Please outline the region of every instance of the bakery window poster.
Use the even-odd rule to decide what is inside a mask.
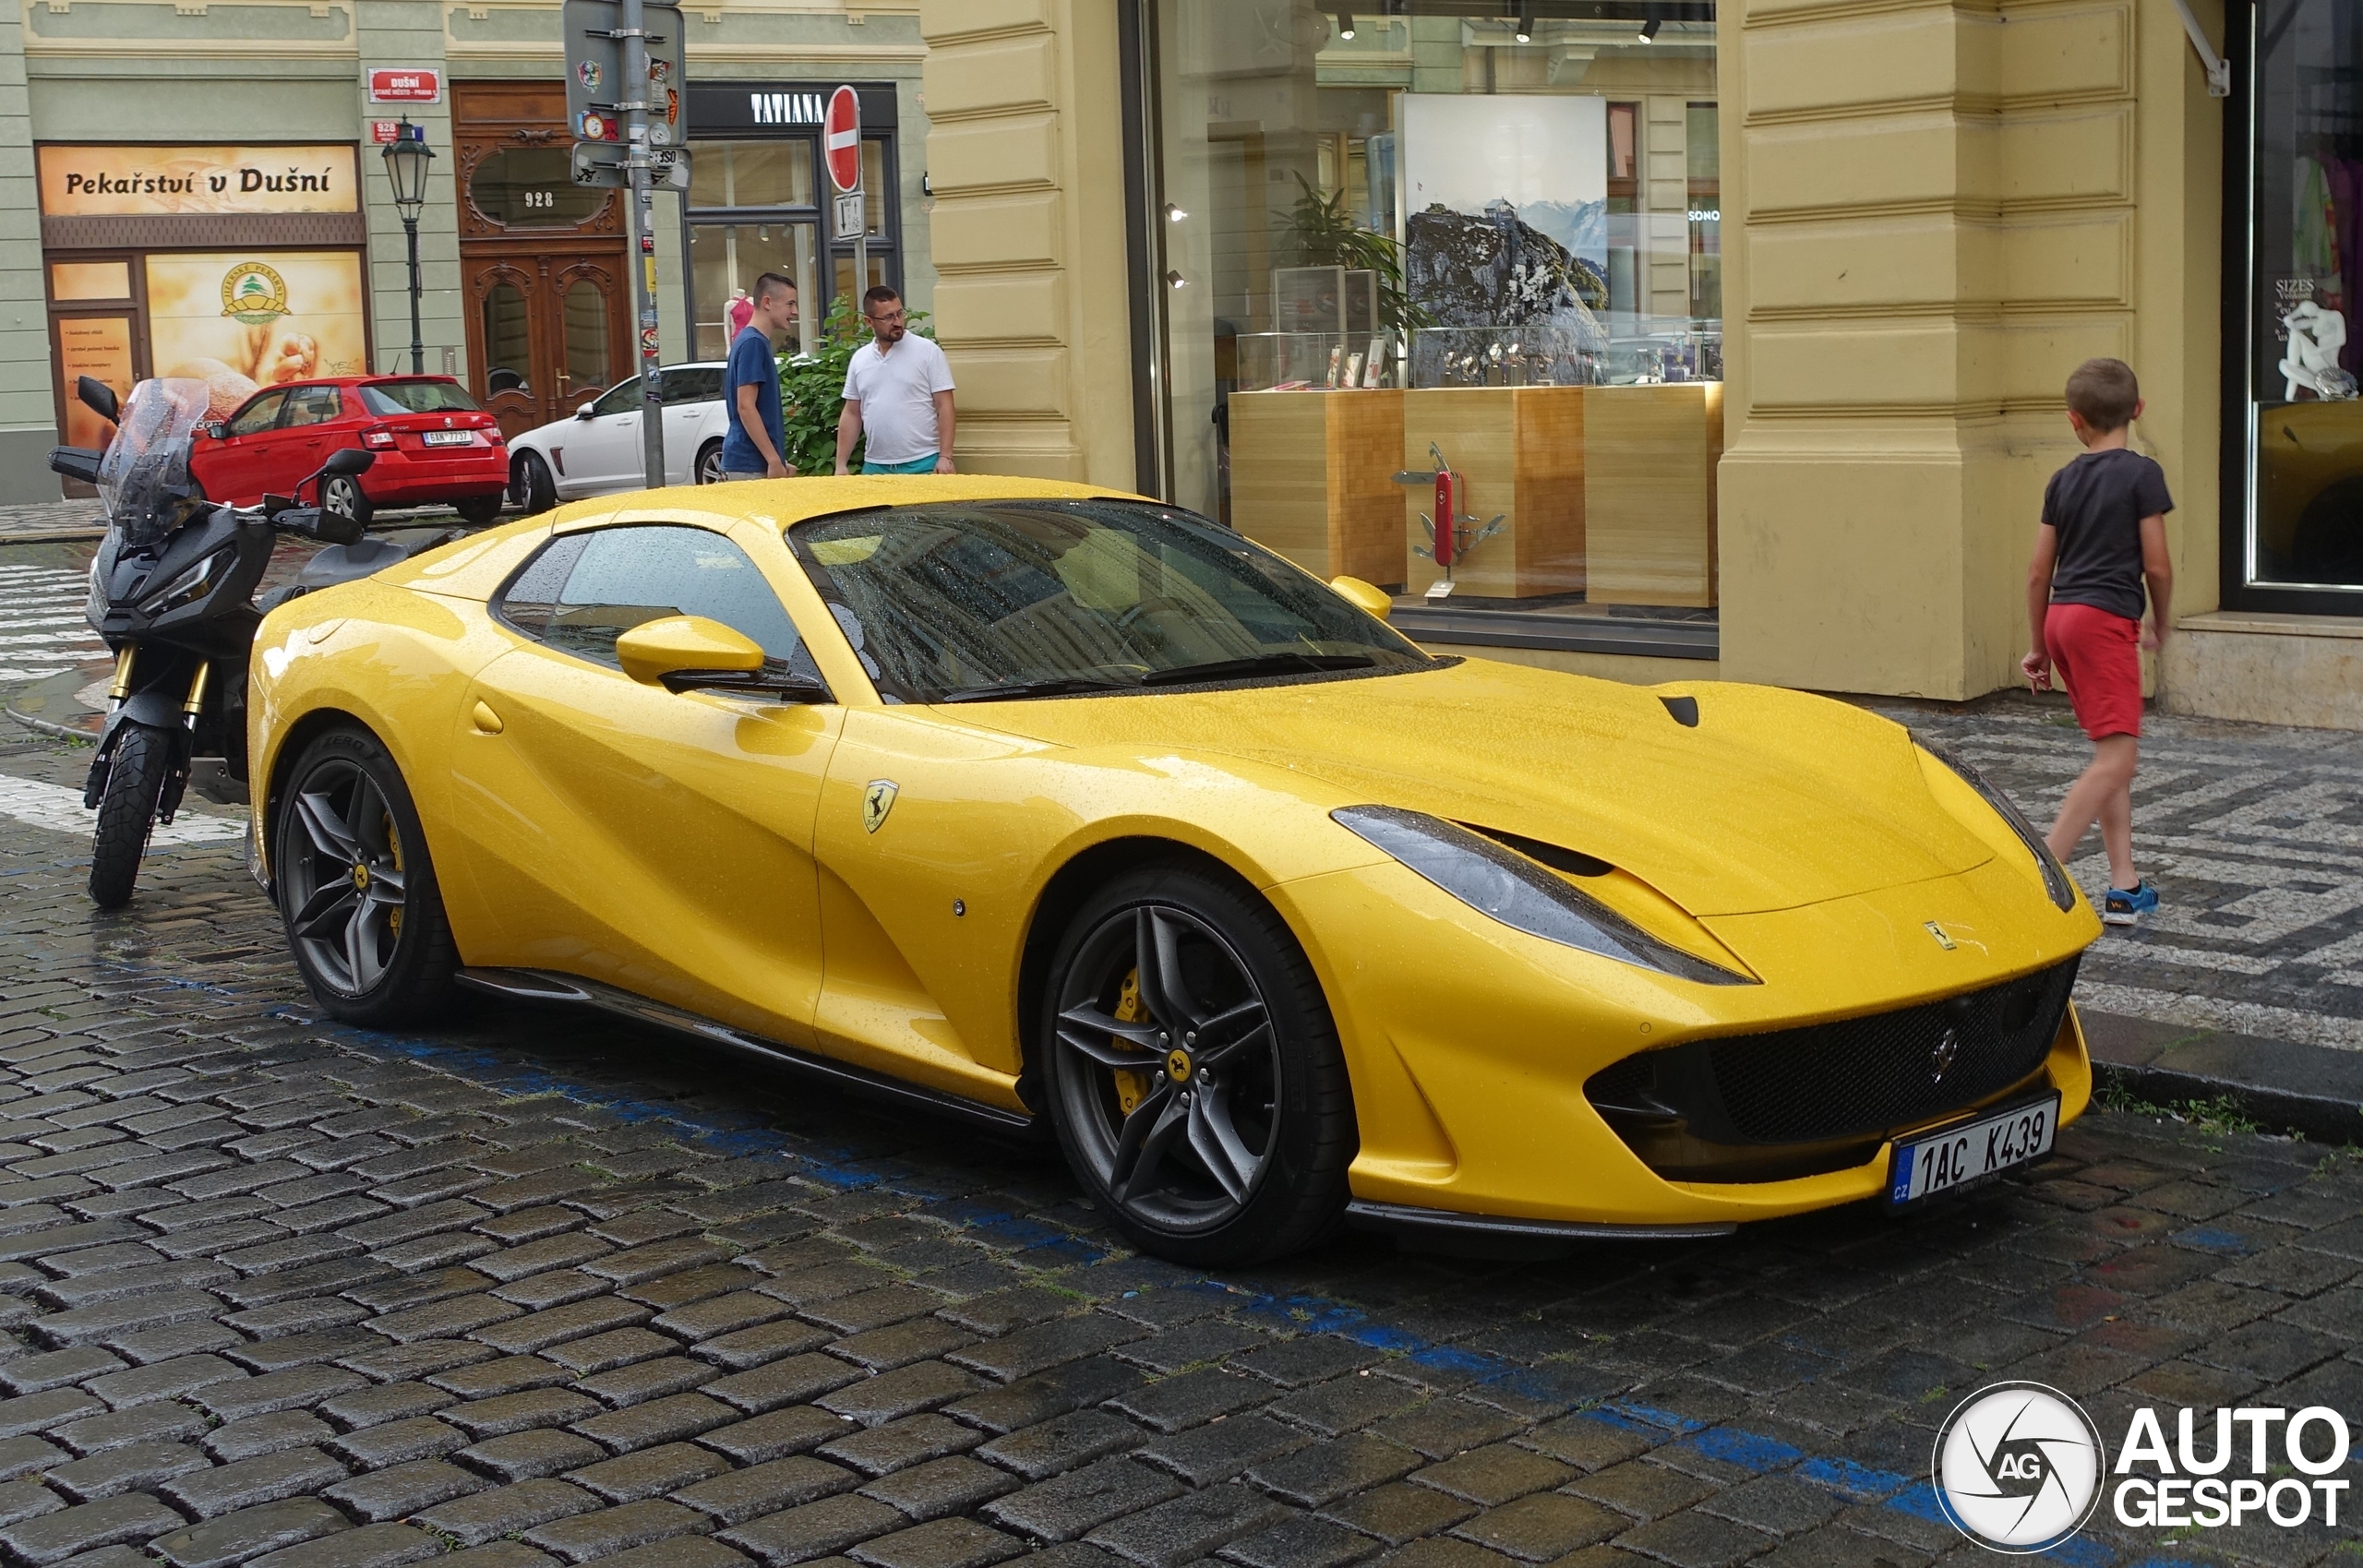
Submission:
[[[354,251],[154,254],[145,258],[151,362],[160,377],[198,378],[208,383],[210,418],[224,419],[259,389],[282,382],[367,373],[361,257]]]

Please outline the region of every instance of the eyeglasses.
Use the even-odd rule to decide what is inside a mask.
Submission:
[[[888,312],[879,313],[865,313],[868,319],[879,325],[887,325],[905,320],[906,310],[899,307]]]

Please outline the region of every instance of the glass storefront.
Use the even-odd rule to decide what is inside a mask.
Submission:
[[[2236,580],[2261,607],[2316,608],[2363,615],[2363,401],[2357,398],[2363,329],[2363,12],[2346,0],[2258,0],[2250,15],[2249,305],[2246,382],[2248,464],[2244,530]]]
[[[788,277],[798,286],[800,319],[780,344],[783,353],[809,353],[834,298],[860,292],[854,281],[856,233],[833,232],[833,204],[820,161],[820,130],[833,85],[774,83],[692,86],[690,96],[692,183],[685,204],[693,358],[720,360],[727,348],[729,305],[766,270]],[[864,166],[863,189],[869,284],[901,285],[894,156],[896,102],[894,88],[861,88]]]
[[[1406,610],[1517,614],[1532,627],[1611,614],[1710,621],[1715,602],[1714,466],[1722,442],[1719,126],[1713,4],[1639,0],[1543,0],[1484,10],[1451,0],[1397,0],[1364,9],[1284,0],[1139,0],[1149,273],[1162,317],[1155,365],[1162,484],[1170,498],[1266,541],[1322,575],[1356,575],[1406,596]]]

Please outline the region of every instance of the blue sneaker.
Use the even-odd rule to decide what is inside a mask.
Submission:
[[[2143,878],[2135,889],[2129,891],[2111,888],[2105,893],[2101,912],[2104,923],[2112,926],[2131,927],[2140,924],[2143,917],[2157,910],[2161,902],[2156,889]]]

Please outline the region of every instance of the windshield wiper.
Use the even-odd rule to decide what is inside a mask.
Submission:
[[[948,703],[1050,696],[1128,689],[1131,683],[1071,676],[989,684],[961,688],[944,694],[939,700]]]
[[[1149,672],[1138,679],[1141,686],[1187,684],[1267,674],[1289,674],[1373,667],[1377,661],[1366,653],[1319,653],[1291,651],[1281,651],[1263,654],[1210,662]]]

